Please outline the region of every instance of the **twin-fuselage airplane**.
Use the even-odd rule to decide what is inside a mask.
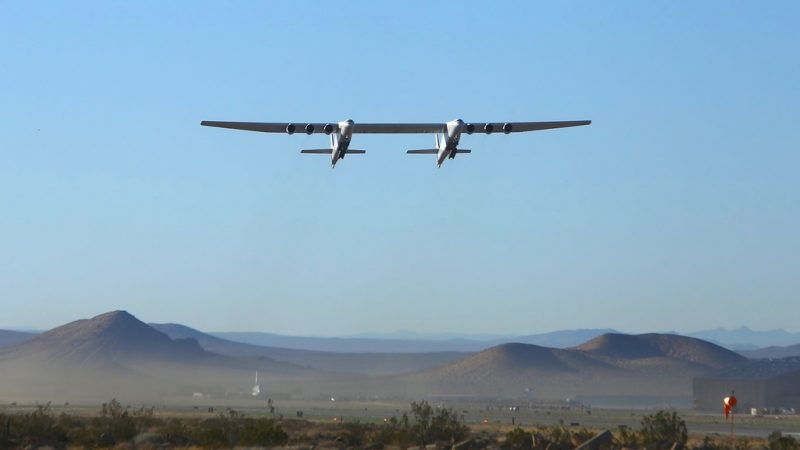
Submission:
[[[453,159],[457,154],[470,153],[471,150],[458,148],[462,133],[471,134],[478,132],[490,134],[496,131],[506,133],[532,131],[588,125],[592,122],[588,120],[575,121],[483,123],[466,123],[460,119],[444,123],[354,123],[351,119],[336,123],[293,123],[228,122],[202,121],[201,125],[215,127],[264,132],[293,134],[298,131],[308,134],[323,133],[330,136],[330,148],[301,150],[301,153],[318,154],[330,154],[332,168],[336,165],[337,161],[349,154],[364,154],[364,150],[349,149],[353,133],[390,134],[402,133],[409,134],[431,133],[435,135],[436,148],[427,149],[407,150],[408,154],[436,154],[438,168],[448,158]]]

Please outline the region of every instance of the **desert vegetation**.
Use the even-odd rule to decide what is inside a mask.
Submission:
[[[40,448],[44,447],[85,449],[94,448],[145,449],[168,448],[251,448],[407,449],[411,448],[529,450],[606,449],[687,449],[707,450],[740,449],[798,450],[800,445],[794,437],[775,432],[766,439],[732,439],[727,436],[689,436],[685,422],[677,413],[662,411],[644,416],[638,429],[621,428],[613,431],[557,426],[504,428],[466,425],[453,408],[434,407],[425,401],[411,403],[409,412],[386,419],[381,423],[352,421],[320,422],[297,419],[251,417],[231,409],[209,417],[155,415],[153,408],[127,408],[115,399],[103,404],[98,413],[91,416],[53,412],[50,404],[40,405],[26,413],[0,414],[0,449]]]
[[[239,446],[253,446],[272,447],[288,443],[289,436],[275,420],[266,418],[249,418],[231,409],[214,417],[204,419],[188,418],[184,419],[155,417],[152,408],[141,408],[131,411],[115,400],[103,404],[99,414],[93,418],[64,414],[54,415],[49,404],[41,405],[29,413],[10,415],[0,414],[0,448],[37,448],[45,446],[79,448],[110,448],[129,445],[138,448],[170,448],[191,446],[205,448],[231,448]]]

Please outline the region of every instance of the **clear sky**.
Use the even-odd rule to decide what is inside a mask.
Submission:
[[[367,331],[534,333],[577,327],[609,327],[634,332],[740,326],[800,330],[800,2],[671,1],[583,2],[45,2],[0,2],[0,327],[43,328],[121,308],[147,321],[184,323],[205,330],[247,330],[309,335],[343,335]],[[432,136],[356,136],[352,147],[368,149],[367,155],[349,157],[332,170],[326,157],[298,154],[301,148],[326,146],[325,136],[275,135],[200,127],[200,120],[281,121],[443,122],[459,117],[467,121],[594,120],[590,127],[520,134],[464,137],[461,145],[474,151],[437,169],[433,157],[404,155],[405,149],[432,146]]]

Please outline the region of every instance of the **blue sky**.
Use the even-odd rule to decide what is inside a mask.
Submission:
[[[800,106],[800,5],[796,2],[362,2],[0,2],[0,297],[0,327],[46,327],[120,308],[151,322],[179,322],[207,330],[257,330],[292,334],[341,335],[367,331],[533,333],[577,327],[611,327],[626,331],[690,330],[739,325],[800,331],[796,315],[800,289]],[[458,117],[466,121],[593,120],[591,127],[509,135],[472,135],[461,141],[474,152],[436,169],[433,157],[405,156],[404,149],[430,146],[431,136],[356,136],[353,147],[368,149],[366,156],[347,158],[332,171],[326,158],[299,154],[299,149],[326,145],[324,136],[272,135],[199,127],[200,120],[295,121],[445,121]]]

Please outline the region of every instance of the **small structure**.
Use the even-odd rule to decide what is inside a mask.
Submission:
[[[255,383],[253,387],[251,392],[252,396],[257,397],[261,395],[261,387],[258,380],[258,371],[256,371],[255,379]]]

